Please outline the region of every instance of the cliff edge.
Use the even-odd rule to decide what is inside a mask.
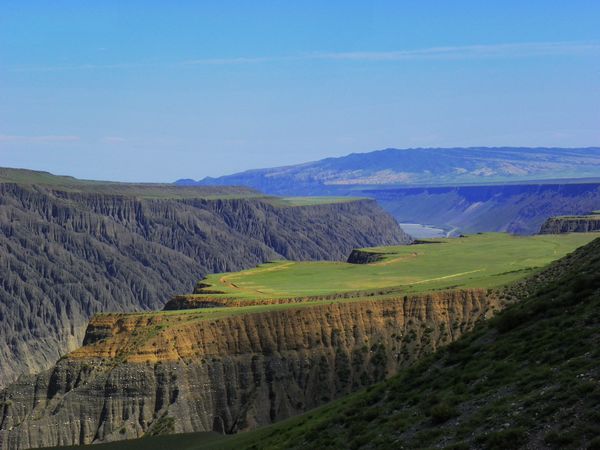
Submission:
[[[551,217],[542,225],[539,234],[556,234],[576,232],[580,233],[600,231],[600,213],[592,213],[592,214],[577,216],[565,216]]]

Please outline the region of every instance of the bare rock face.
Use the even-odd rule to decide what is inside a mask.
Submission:
[[[540,234],[556,234],[576,232],[591,232],[600,231],[600,214],[592,214],[594,215],[576,216],[562,216],[549,218],[542,226],[540,230]]]
[[[160,309],[173,294],[190,291],[198,279],[208,273],[242,270],[272,259],[319,260],[343,260],[353,247],[407,243],[409,239],[390,216],[369,200],[334,204],[288,207],[264,197],[219,199],[193,198],[169,198],[175,188],[170,186],[162,199],[160,187],[154,189],[152,198],[138,197],[135,190],[120,188],[124,193],[110,194],[112,184],[100,192],[78,190],[67,188],[0,182],[0,340],[0,387],[7,385],[20,374],[34,372],[50,367],[59,357],[81,345],[88,319],[97,312]]]
[[[384,254],[375,252],[358,249],[354,249],[350,254],[347,260],[348,263],[353,264],[368,264],[377,262],[383,260],[385,256]]]
[[[60,360],[55,367],[36,376],[25,376],[0,393],[0,449],[21,449],[31,447],[94,443],[135,437],[160,432],[216,431],[226,433],[249,429],[293,416],[393,374],[399,369],[457,338],[502,305],[499,295],[481,290],[464,290],[382,300],[348,300],[309,306],[292,305],[272,311],[205,320],[196,312],[123,315],[118,313],[93,317],[88,328],[84,346]]]

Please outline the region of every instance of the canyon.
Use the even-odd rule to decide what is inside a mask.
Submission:
[[[47,369],[61,356],[81,345],[89,318],[101,311],[135,311],[161,308],[172,295],[190,291],[198,280],[208,273],[243,269],[271,260],[288,258],[302,260],[344,259],[353,247],[407,243],[411,241],[394,220],[369,199],[295,206],[286,200],[265,196],[249,189],[222,187],[178,187],[167,185],[89,182],[40,172],[0,169],[0,387],[8,384],[21,374]]]
[[[36,375],[24,375],[0,392],[0,450],[17,450],[47,446],[101,443],[170,433],[211,432],[229,435],[266,426],[298,415],[391,377],[445,347],[500,311],[531,294],[531,287],[565,270],[563,265],[540,270],[544,265],[599,236],[593,233],[524,237],[490,234],[405,246],[390,246],[353,250],[349,263],[276,261],[238,272],[208,275],[197,284],[193,294],[176,296],[160,311],[98,313],[90,320],[82,346],[61,357],[53,367]],[[521,249],[526,248],[530,259],[522,261]],[[455,256],[460,254],[463,259],[459,268]],[[480,258],[493,253],[494,259]],[[364,289],[356,291],[356,282]]]

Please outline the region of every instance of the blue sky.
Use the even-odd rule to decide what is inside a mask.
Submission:
[[[138,181],[163,181],[221,175],[246,169],[290,164],[389,147],[500,146],[600,146],[600,1],[364,1],[269,2],[215,1],[51,1],[3,0],[0,9],[0,166],[24,167],[87,178]]]

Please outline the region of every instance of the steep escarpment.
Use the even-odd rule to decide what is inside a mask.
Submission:
[[[540,234],[557,234],[575,232],[592,232],[600,230],[600,214],[591,214],[593,215],[575,216],[562,216],[549,218],[542,226],[540,230]]]
[[[0,395],[0,449],[14,449],[49,445],[100,442],[140,436],[158,429],[177,432],[214,430],[229,433],[252,428],[295,415],[386,377],[456,338],[503,305],[499,296],[480,290],[462,290],[380,300],[349,300],[316,305],[285,305],[267,312],[246,308],[243,314],[211,319],[211,309],[156,314],[100,315],[91,320],[84,346],[59,361],[54,368],[37,376],[23,377]]]
[[[291,207],[251,191],[235,188],[187,188],[87,183],[71,179],[67,182],[47,174],[37,176],[41,184],[14,182],[0,182],[0,381],[0,386],[6,385],[20,374],[47,368],[61,355],[80,346],[88,319],[97,312],[159,309],[174,294],[191,290],[197,280],[207,273],[239,270],[273,259],[344,259],[353,247],[407,242],[407,238],[392,218],[371,201]],[[28,180],[33,174],[18,172],[18,176]]]

